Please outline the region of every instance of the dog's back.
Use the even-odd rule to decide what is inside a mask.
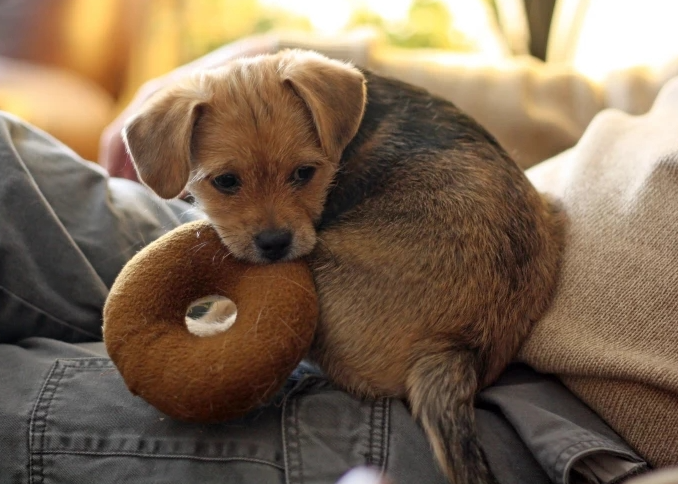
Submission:
[[[514,356],[532,324],[546,309],[555,287],[563,228],[560,214],[537,193],[520,170],[490,134],[448,102],[413,87],[366,73],[368,94],[365,114],[358,134],[347,147],[318,230],[320,240],[311,258],[321,302],[321,319],[313,355],[334,381],[359,394],[405,396],[426,430],[447,475],[456,483],[492,482],[474,432],[473,401],[477,391],[494,380]]]

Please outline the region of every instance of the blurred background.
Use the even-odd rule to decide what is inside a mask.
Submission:
[[[18,115],[61,139],[86,159],[96,160],[101,130],[115,117],[145,81],[157,77],[226,43],[257,33],[284,32],[298,37],[319,37],[330,43],[348,32],[369,29],[379,40],[370,47],[369,57],[394,59],[406,69],[409,62],[425,57],[442,64],[450,61],[492,65],[508,59],[527,56],[541,63],[562,66],[599,83],[616,70],[632,68],[657,69],[678,57],[677,1],[667,0],[221,0],[0,0],[0,108]]]

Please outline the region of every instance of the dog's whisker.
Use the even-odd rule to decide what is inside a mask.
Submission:
[[[207,242],[203,242],[195,245],[189,249],[193,255],[197,254],[200,250],[207,246],[208,244]]]

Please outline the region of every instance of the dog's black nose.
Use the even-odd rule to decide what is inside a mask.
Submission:
[[[288,254],[292,240],[292,234],[289,230],[274,229],[269,230],[264,230],[255,236],[255,242],[262,256],[270,261],[274,261],[282,259]]]

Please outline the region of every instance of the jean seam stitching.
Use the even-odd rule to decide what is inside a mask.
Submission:
[[[45,445],[47,425],[47,421],[50,415],[51,407],[53,401],[62,379],[65,374],[66,368],[64,365],[61,365],[59,360],[57,360],[60,370],[58,377],[52,384],[52,391],[45,405],[44,416],[44,424],[41,430],[41,449],[44,449]],[[44,482],[44,460],[41,470],[41,482]],[[41,461],[43,458],[44,454],[41,453]]]
[[[57,363],[55,362],[51,366],[46,378],[41,387],[29,418],[28,427],[28,482],[32,484],[34,481],[34,456],[33,452],[34,438],[34,425],[37,411],[41,403],[42,397],[44,393],[52,375],[55,370]]]
[[[291,484],[292,482],[290,457],[289,432],[289,405],[290,397],[288,393],[283,400],[283,403],[281,411],[281,415],[283,456],[285,471],[285,478],[286,484]]]
[[[371,466],[381,466],[381,448],[380,435],[382,426],[381,411],[381,407],[383,403],[382,399],[378,399],[373,401],[371,405],[370,425],[369,442],[369,451],[367,464]]]
[[[382,475],[385,473],[388,460],[389,450],[390,421],[391,401],[390,399],[384,399],[384,410],[382,424],[382,458],[381,469]]]
[[[51,450],[49,451],[39,451],[34,453],[45,455],[55,454],[53,455],[69,455],[92,456],[125,457],[152,458],[158,458],[174,460],[178,460],[182,459],[203,461],[212,462],[245,462],[263,464],[273,467],[280,470],[284,470],[284,466],[268,460],[262,459],[243,457],[210,457],[198,456],[187,454],[154,454],[130,452],[108,452],[86,451],[59,451]]]
[[[82,357],[59,359],[60,365],[69,368],[73,368],[79,371],[97,371],[111,369],[115,367],[111,359],[107,357],[97,356],[84,356]],[[103,363],[110,363],[110,365],[97,367],[85,366],[81,366],[81,363],[95,362],[96,361]]]
[[[29,460],[31,467],[29,471],[31,482],[39,483],[44,482],[44,461],[42,452],[38,452],[34,449],[36,441],[39,441],[39,448],[44,450],[45,435],[49,410],[60,381],[64,374],[65,366],[60,364],[60,360],[57,359],[53,365],[44,382],[35,404],[31,417],[31,424],[29,427],[29,448],[30,456]],[[37,466],[39,471],[37,476],[32,467],[35,467],[34,459],[35,455],[39,456]],[[59,377],[55,379],[55,375],[58,369],[61,371]],[[40,421],[41,428],[36,431],[37,422]],[[47,397],[49,391],[51,394]]]
[[[299,484],[304,484],[305,479],[304,478],[303,463],[302,459],[301,444],[299,419],[298,402],[296,399],[293,401],[294,415],[294,419],[296,430],[296,434],[297,450],[298,454],[297,458],[298,462],[299,480]]]
[[[366,463],[368,466],[373,464],[374,458],[374,434],[375,412],[375,401],[370,405],[369,426],[367,448],[366,456],[365,454]]]

